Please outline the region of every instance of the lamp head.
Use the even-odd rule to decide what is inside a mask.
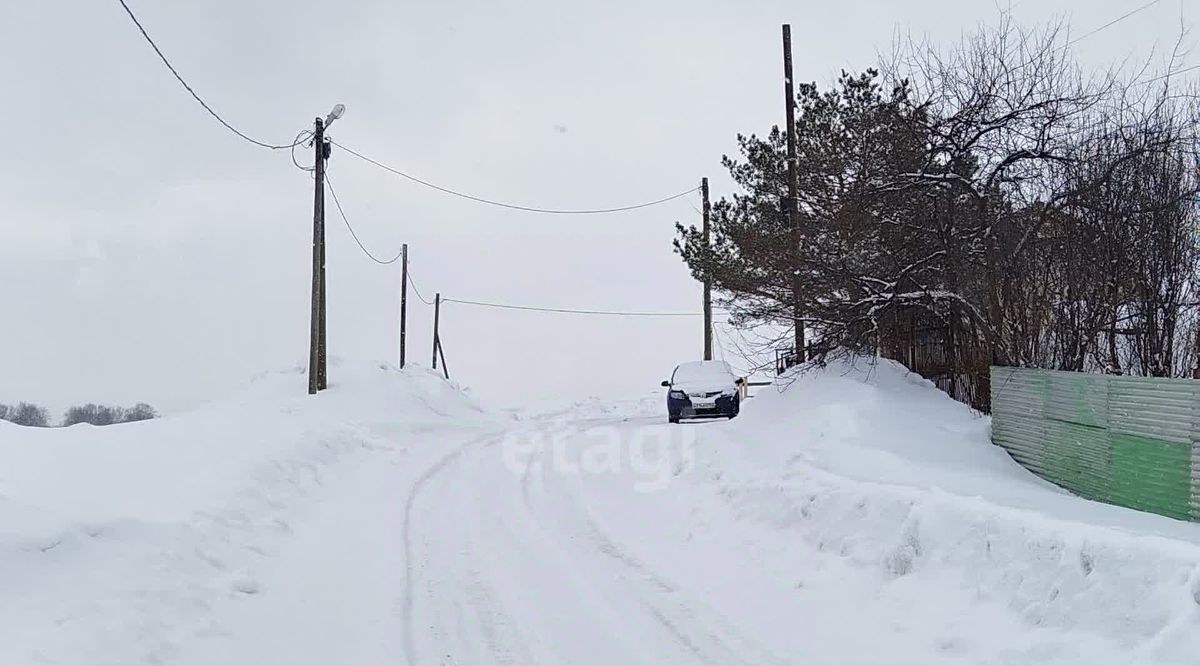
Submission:
[[[345,112],[345,105],[339,103],[334,106],[328,115],[325,120],[325,126],[327,127],[335,121],[343,116]]]

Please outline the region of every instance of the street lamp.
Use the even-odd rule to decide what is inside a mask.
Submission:
[[[337,119],[341,118],[345,112],[345,105],[340,103],[335,105],[325,119],[324,125],[326,128],[330,125]]]

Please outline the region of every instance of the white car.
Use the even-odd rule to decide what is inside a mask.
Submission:
[[[662,386],[668,388],[667,403],[669,422],[676,423],[685,418],[710,418],[723,417],[732,418],[738,415],[745,385],[745,379],[737,376],[725,361],[688,361],[676,367],[670,379],[662,382]]]

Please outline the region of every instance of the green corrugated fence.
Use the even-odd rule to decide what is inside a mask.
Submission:
[[[992,440],[1022,464],[1040,476],[1083,497],[1182,519],[1200,520],[1200,380],[1118,376],[1019,368],[991,367]]]

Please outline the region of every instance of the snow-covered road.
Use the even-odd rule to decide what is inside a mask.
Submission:
[[[693,515],[665,515],[644,505],[662,501],[657,492],[669,492],[669,484],[653,491],[636,491],[632,485],[647,482],[630,469],[629,444],[654,440],[656,452],[671,454],[668,470],[679,460],[671,445],[688,441],[664,426],[599,425],[592,419],[587,432],[570,423],[524,429],[474,441],[437,464],[414,490],[405,531],[409,561],[404,609],[406,655],[410,664],[641,664],[688,663],[753,664],[788,663],[747,636],[738,624],[748,618],[736,608],[722,608],[724,601],[682,586],[663,569],[649,565],[603,527],[605,520],[689,522]],[[598,513],[594,486],[623,485],[636,501],[620,503]],[[583,470],[587,454],[624,453],[624,458]]]
[[[716,472],[702,468],[709,424],[673,427],[634,417],[559,419],[472,441],[433,465],[410,494],[405,529],[407,561],[403,610],[405,655],[409,664],[746,664],[1127,664],[1149,655],[1097,633],[1044,629],[978,588],[963,587],[956,571],[912,573],[922,548],[915,535],[891,568],[872,562],[865,566],[796,534],[796,523],[771,523],[770,512],[796,510],[788,489],[749,486],[733,493]]]
[[[356,664],[413,666],[695,664],[733,665],[962,664],[1193,664],[1200,651],[1200,530],[1195,526],[1075,499],[1031,477],[986,442],[986,421],[892,367],[864,376],[820,376],[749,402],[737,421],[668,426],[659,399],[621,403],[590,402],[510,414],[486,412],[428,373],[397,374],[368,368],[356,387],[338,387],[317,401],[291,396],[291,380],[204,412],[123,430],[0,431],[0,606],[0,664],[236,666]]]

